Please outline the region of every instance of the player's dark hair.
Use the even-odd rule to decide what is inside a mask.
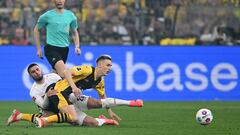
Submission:
[[[29,65],[27,69],[28,73],[30,73],[29,69],[30,71],[30,67],[31,69],[32,67],[37,65],[38,66],[36,63],[33,63]]]
[[[106,60],[104,59],[112,60],[111,56],[109,55],[105,55],[107,54],[99,56],[96,60],[96,64],[97,63],[101,60]]]

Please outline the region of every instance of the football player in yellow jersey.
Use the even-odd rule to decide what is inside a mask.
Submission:
[[[72,78],[77,87],[83,90],[93,88],[97,91],[99,96],[101,99],[105,99],[106,97],[105,89],[104,85],[104,81],[103,77],[107,75],[111,70],[112,64],[112,60],[110,56],[108,55],[100,55],[102,56],[98,57],[96,61],[97,65],[95,68],[91,66],[84,65],[80,66],[74,66],[74,67],[70,69],[73,77]],[[56,84],[54,88],[61,91],[66,89],[70,87],[69,86],[68,81],[64,80],[57,83]],[[109,108],[107,108],[107,111],[109,115],[112,119],[120,120],[122,119]]]
[[[111,98],[107,98],[105,91],[104,76],[108,75],[111,70],[112,64],[112,60],[111,56],[107,55],[102,55],[97,58],[96,63],[96,67],[89,66],[85,65],[79,66],[75,66],[70,69],[73,77],[73,81],[75,82],[76,86],[82,90],[93,88],[97,91],[99,96],[101,99],[101,103],[97,103],[96,105],[103,103],[102,104],[104,108],[104,105],[107,105],[106,109],[110,117],[113,119],[120,121],[121,119],[118,115],[113,112],[110,107],[112,107],[122,105],[128,105],[134,107],[142,107],[144,103],[140,100],[132,100],[131,102],[124,100],[117,99]],[[66,81],[61,84],[66,85],[68,85]]]

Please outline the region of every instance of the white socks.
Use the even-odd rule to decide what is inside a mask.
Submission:
[[[127,106],[131,103],[130,102],[129,100],[124,100],[112,98],[107,98],[105,99],[101,99],[102,105],[103,108],[107,108],[109,107],[112,108],[110,107],[121,106]]]
[[[105,122],[105,120],[103,119],[95,118],[96,121],[98,121],[98,126],[102,126]]]
[[[17,120],[21,120],[23,115],[21,112],[17,117]]]

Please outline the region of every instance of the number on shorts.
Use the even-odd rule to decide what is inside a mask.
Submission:
[[[78,96],[77,99],[79,101],[84,101],[86,97],[84,96]]]
[[[75,68],[78,70],[76,71],[81,71],[81,68],[79,67]]]

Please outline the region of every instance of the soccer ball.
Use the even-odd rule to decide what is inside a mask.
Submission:
[[[213,116],[210,110],[205,108],[201,109],[197,112],[196,117],[197,124],[198,123],[200,123],[202,125],[207,125],[211,123],[213,119]]]

